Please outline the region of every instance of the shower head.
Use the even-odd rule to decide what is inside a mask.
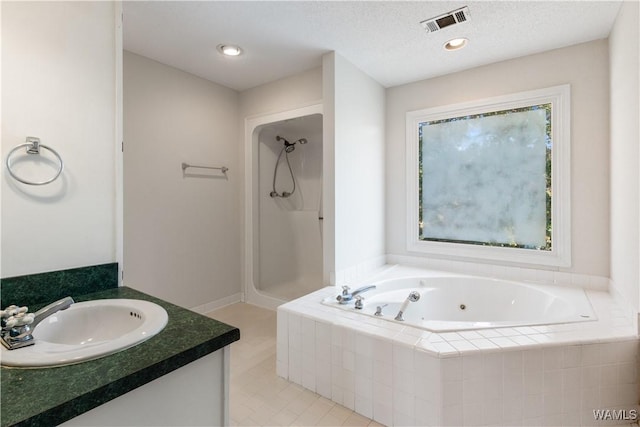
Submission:
[[[302,145],[307,144],[308,140],[305,138],[301,138],[291,143],[285,138],[280,136],[276,136],[276,141],[284,141],[284,144],[287,149],[287,153],[293,151],[293,149],[289,150],[288,148],[293,146],[298,143]]]
[[[307,139],[303,138],[297,140],[292,143],[283,137],[279,136],[276,136],[276,140],[279,141],[284,141],[284,149],[286,153],[290,153],[294,151],[295,149],[295,145],[298,143],[302,144],[306,144],[308,142]]]
[[[276,141],[284,141],[284,145],[286,149],[287,152],[289,152],[293,151],[293,149],[289,150],[289,148],[294,146],[298,141],[292,142],[294,143],[289,142],[286,138],[280,136],[276,136]]]

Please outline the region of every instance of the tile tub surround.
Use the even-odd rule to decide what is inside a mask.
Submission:
[[[586,290],[599,319],[593,322],[442,333],[434,333],[320,304],[324,297],[337,295],[336,288],[328,287],[279,307],[277,322],[277,371],[278,375],[386,425],[595,425],[593,409],[638,409],[638,363],[639,341],[631,322],[607,292]]]
[[[136,346],[103,358],[68,366],[38,369],[18,369],[0,368],[1,405],[0,426],[27,426],[56,425],[83,413],[226,346],[239,339],[240,331],[236,328],[126,287],[120,287],[78,297],[78,301],[108,298],[130,298],[147,300],[161,305],[169,314],[169,323],[159,334]],[[184,333],[189,330],[195,333]]]
[[[0,279],[0,307],[4,308],[12,304],[28,306],[32,312],[36,306],[43,306],[52,302],[68,296],[74,297],[118,287],[118,263],[108,263],[99,265],[76,268],[42,273]]]

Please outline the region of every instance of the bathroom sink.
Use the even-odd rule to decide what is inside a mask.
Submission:
[[[0,345],[0,362],[3,366],[20,367],[24,368],[69,365],[109,355],[141,343],[160,332],[167,324],[168,316],[165,310],[157,304],[142,300],[126,299],[102,299],[72,304],[69,308],[51,315],[38,324],[33,331],[34,345],[13,350],[8,350]]]

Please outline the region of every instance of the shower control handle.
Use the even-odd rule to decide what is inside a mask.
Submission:
[[[377,306],[376,308],[376,312],[373,314],[376,316],[383,316],[383,311],[382,313],[383,308],[387,306],[389,304],[384,304],[380,306]]]

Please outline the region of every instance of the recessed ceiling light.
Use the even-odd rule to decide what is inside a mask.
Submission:
[[[445,46],[443,46],[445,50],[452,51],[461,49],[467,45],[468,41],[468,39],[464,38],[457,38],[450,40],[443,45]]]
[[[226,56],[237,56],[243,53],[242,49],[239,46],[227,44],[221,44],[217,46],[217,50],[221,53]]]

